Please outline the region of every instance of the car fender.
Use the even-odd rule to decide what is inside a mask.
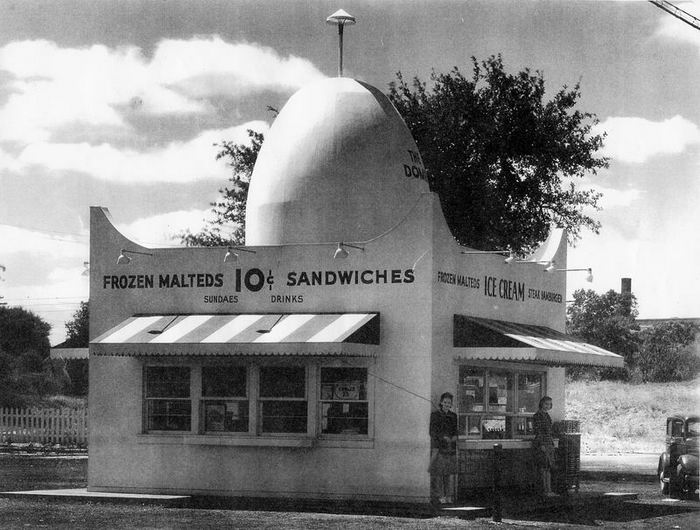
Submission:
[[[698,456],[689,454],[685,454],[678,458],[678,466],[682,469],[684,473],[691,475],[697,475],[699,466],[698,465]]]
[[[659,474],[665,469],[670,467],[670,455],[667,453],[662,453],[659,458],[659,461],[657,469],[657,474]]]

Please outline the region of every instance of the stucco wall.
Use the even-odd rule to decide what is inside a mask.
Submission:
[[[422,228],[431,214],[427,200],[388,235],[366,245],[364,252],[351,249],[346,260],[333,260],[334,245],[258,247],[255,254],[242,253],[238,264],[223,263],[224,249],[145,249],[125,239],[115,230],[104,209],[93,208],[91,224],[91,339],[98,336],[134,314],[279,312],[283,313],[372,311],[381,313],[381,338],[376,357],[369,366],[369,383],[373,388],[374,437],[369,444],[346,447],[326,447],[318,443],[311,447],[263,447],[215,445],[222,440],[207,443],[206,435],[142,435],[142,378],[144,357],[92,356],[90,364],[90,450],[88,486],[90,490],[121,491],[194,492],[225,495],[263,495],[392,499],[423,501],[428,499],[428,474],[429,444],[425,426],[431,409],[427,400],[416,396],[430,395],[430,260],[418,260],[429,246],[429,234]],[[177,274],[191,273],[223,274],[222,288],[179,287],[156,288],[115,288],[110,276]],[[311,286],[289,286],[289,272],[337,270],[389,270],[387,283]],[[258,291],[234,290],[234,270],[254,267],[274,276],[274,282]],[[153,255],[133,254],[129,265],[115,264],[121,248],[143,251]],[[204,297],[213,294],[237,296],[237,303],[207,303]],[[406,270],[413,271],[413,281],[391,283],[392,270],[400,270],[399,278],[407,279]],[[161,358],[154,362],[191,363],[187,358]],[[296,296],[296,302],[279,302],[276,296]]]

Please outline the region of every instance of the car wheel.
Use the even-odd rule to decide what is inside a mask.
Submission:
[[[661,494],[666,495],[669,493],[670,485],[668,481],[667,482],[668,476],[668,468],[661,468],[658,474],[659,481],[659,485]]]
[[[676,479],[677,491],[681,499],[690,499],[694,497],[694,488],[692,492],[682,465],[678,465],[676,472]]]
[[[666,472],[669,479],[669,486],[668,490],[671,497],[677,498],[681,498],[683,490],[684,476],[682,472],[682,468],[679,466],[675,469],[667,469]]]

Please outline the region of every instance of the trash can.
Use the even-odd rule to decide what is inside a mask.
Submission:
[[[563,420],[555,423],[554,428],[555,435],[558,440],[558,446],[556,454],[556,462],[557,468],[553,474],[553,488],[557,493],[566,494],[573,488],[578,493],[580,482],[580,455],[581,445],[580,420]]]

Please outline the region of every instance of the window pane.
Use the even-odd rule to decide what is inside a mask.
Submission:
[[[513,374],[491,371],[488,380],[489,387],[488,392],[488,399],[489,411],[494,412],[501,412],[512,411],[513,403]]]
[[[368,409],[366,388],[367,384],[367,368],[321,368],[321,434],[360,434],[364,435],[368,434]]]
[[[190,371],[189,367],[169,367],[146,367],[145,371],[146,389],[146,397],[159,397],[164,398],[168,397],[187,398],[190,396]]]
[[[262,432],[267,433],[303,433],[307,432],[307,401],[264,401],[262,404]]]
[[[322,368],[321,373],[321,400],[366,400],[367,396],[366,392],[367,372],[367,368]]]
[[[681,421],[675,421],[674,419],[672,429],[672,436],[677,437],[681,437],[683,434],[683,422]]]
[[[337,401],[322,403],[322,434],[361,434],[366,435],[368,432],[368,404],[365,402],[342,402]]]
[[[481,417],[478,415],[459,415],[459,434],[466,437],[480,439],[481,437]]]
[[[204,430],[207,432],[247,432],[249,429],[248,401],[206,401],[204,404]]]
[[[534,435],[533,421],[532,417],[516,417],[512,419],[514,424],[513,436],[517,438],[520,437],[530,435]]]
[[[305,367],[264,367],[260,369],[260,397],[283,398],[304,398],[306,386],[305,377]]]
[[[152,399],[147,401],[147,430],[154,430],[181,431],[189,431],[191,427],[191,402],[188,400],[174,400]]]
[[[542,374],[519,374],[518,379],[518,405],[520,413],[529,412],[535,413],[538,409],[539,401],[542,396]]]
[[[246,380],[247,368],[239,366],[204,366],[202,369],[202,395],[205,397],[246,397]]]
[[[458,398],[459,410],[464,412],[471,411],[475,411],[479,412],[484,410],[484,394],[485,374],[484,370],[475,369],[462,366],[459,371],[460,392]]]

